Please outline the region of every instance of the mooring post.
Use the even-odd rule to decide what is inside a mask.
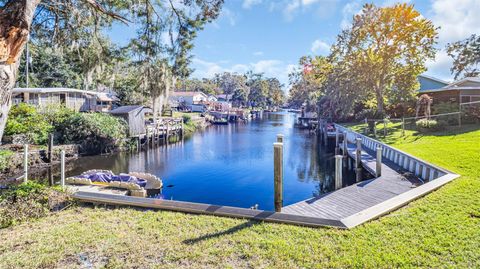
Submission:
[[[335,154],[337,155],[341,154],[339,153],[340,151],[339,147],[340,135],[339,131],[336,127],[335,136]]]
[[[401,123],[402,127],[402,136],[405,136],[405,120],[403,116],[402,118],[402,125]]]
[[[365,135],[368,135],[368,120],[369,119],[365,118],[364,123],[365,123],[365,127],[364,131]]]
[[[324,145],[327,146],[328,144],[328,139],[327,126],[328,125],[324,124],[323,133],[324,141]]]
[[[382,158],[382,147],[378,145],[376,149],[376,176],[379,177],[381,176]]]
[[[360,182],[362,179],[362,168],[356,168],[356,182]]]
[[[356,160],[355,167],[357,168],[361,168],[361,161],[362,143],[362,139],[360,138],[356,138]]]
[[[347,136],[348,134],[346,130],[343,134],[343,155],[346,157],[348,157],[348,138]]]
[[[24,172],[23,181],[25,184],[28,180],[28,149],[29,145],[28,144],[24,144]]]
[[[284,141],[284,135],[282,134],[277,134],[277,142],[279,143],[283,143]]]
[[[65,186],[65,150],[61,150],[61,172],[60,170],[61,174],[61,187],[64,188]]]
[[[387,123],[385,118],[383,121],[384,128],[383,132],[384,130],[384,137],[388,136],[387,135]]]
[[[274,144],[274,203],[275,211],[277,212],[281,212],[281,210],[283,203],[283,147],[283,143],[279,143],[277,142],[275,143]]]
[[[47,156],[49,163],[52,163],[52,156],[53,142],[54,136],[51,132],[48,136],[48,141]]]
[[[342,178],[342,166],[343,156],[341,155],[336,155],[335,158],[335,188],[336,190],[341,188],[342,186],[343,179]]]

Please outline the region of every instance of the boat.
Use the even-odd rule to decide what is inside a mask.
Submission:
[[[94,169],[86,171],[79,175],[66,178],[65,183],[72,185],[93,185],[101,187],[108,187],[127,190],[129,191],[131,196],[146,197],[147,190],[158,190],[162,188],[163,184],[162,180],[156,176],[148,173],[137,172],[121,173],[119,175],[115,175],[111,170],[100,170]]]
[[[226,119],[222,118],[216,118],[213,120],[213,124],[218,125],[228,125],[228,121]]]

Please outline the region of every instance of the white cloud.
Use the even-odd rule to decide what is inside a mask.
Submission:
[[[264,54],[263,51],[257,51],[253,53],[253,55],[258,56],[262,56]]]
[[[330,45],[319,39],[318,39],[314,41],[311,46],[311,52],[315,54],[325,54],[329,52],[330,50]]]
[[[316,12],[317,17],[324,18],[328,17],[333,16],[338,1],[340,0],[286,0],[280,3],[270,4],[270,10],[272,11],[279,8],[282,10],[284,17],[287,21],[293,20],[298,14],[313,10]]]
[[[340,24],[341,28],[342,29],[346,29],[350,27],[351,25],[351,21],[353,16],[361,11],[361,6],[362,8],[360,1],[356,0],[345,4],[345,5],[342,9],[342,20]]]
[[[244,0],[242,6],[242,7],[246,9],[250,9],[251,7],[262,3],[262,0]]]
[[[229,9],[227,8],[223,8],[222,13],[221,13],[223,18],[227,20],[231,26],[235,26],[236,25],[237,15]]]
[[[432,6],[427,18],[432,21],[435,26],[440,27],[438,31],[439,35],[438,42],[438,48],[441,50],[437,53],[435,61],[431,61],[427,62],[428,74],[447,80],[453,80],[450,71],[453,61],[447,54],[445,51],[445,46],[449,43],[464,39],[475,33],[480,33],[479,24],[480,26],[480,16],[477,14],[480,9],[480,0],[458,0],[454,1],[446,0],[431,0]]]

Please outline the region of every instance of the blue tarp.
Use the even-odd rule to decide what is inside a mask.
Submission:
[[[127,174],[123,174],[115,175],[110,173],[100,172],[96,172],[94,173],[81,175],[76,177],[81,178],[87,178],[91,180],[93,182],[103,182],[108,183],[112,181],[118,181],[131,183],[135,183],[144,188],[146,187],[146,180],[131,176]]]

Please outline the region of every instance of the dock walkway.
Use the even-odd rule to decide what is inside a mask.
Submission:
[[[282,208],[282,212],[290,214],[297,214],[323,218],[336,219],[342,219],[362,211],[368,208],[414,188],[422,182],[418,178],[412,177],[405,177],[402,172],[402,168],[387,160],[382,160],[382,174],[380,177],[360,182],[355,184],[321,196],[308,199]],[[376,159],[374,153],[369,150],[363,149],[361,156],[362,166],[371,173],[375,175]],[[354,159],[356,158],[356,149],[354,144],[348,143],[347,150],[349,156]]]

